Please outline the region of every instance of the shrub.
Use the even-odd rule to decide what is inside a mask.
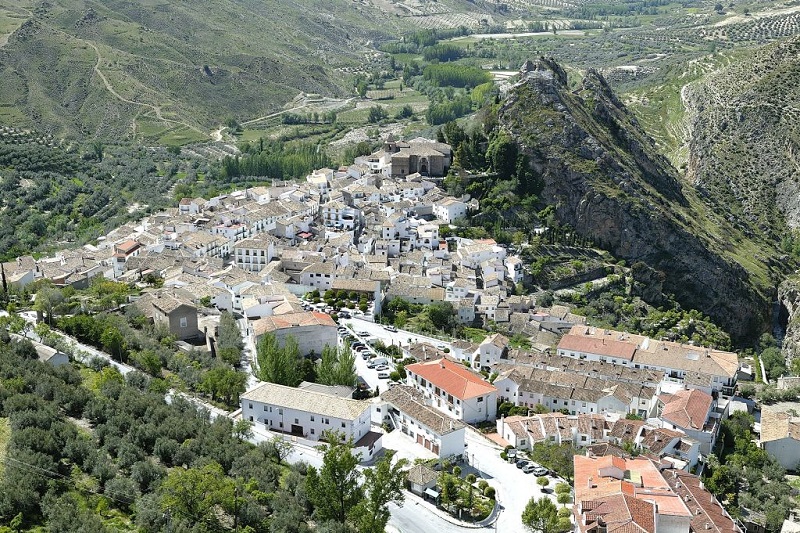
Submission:
[[[460,477],[462,472],[461,468],[459,466],[455,466],[452,471],[453,475],[457,477]]]
[[[542,476],[543,477],[538,477],[536,481],[537,484],[543,487],[546,487],[550,482],[549,478]]]
[[[505,461],[509,460],[508,459],[508,455],[507,452],[504,451],[500,453],[500,457]]]
[[[473,484],[477,479],[475,475],[473,474],[468,474],[465,479],[468,483]]]
[[[558,510],[557,514],[559,518],[569,518],[571,514],[571,510],[565,507],[563,507]]]
[[[484,489],[483,495],[484,493],[484,496],[492,500],[494,500],[495,499],[496,491],[494,487],[488,486]]]
[[[570,494],[568,493],[562,493],[557,495],[557,502],[560,504],[564,505],[568,503],[570,503],[571,499],[572,499]]]
[[[566,483],[561,482],[556,485],[555,490],[557,494],[567,493],[567,494],[571,492],[571,487],[570,485]]]
[[[485,490],[488,486],[488,482],[485,480],[481,479],[478,483],[478,487],[483,493]]]

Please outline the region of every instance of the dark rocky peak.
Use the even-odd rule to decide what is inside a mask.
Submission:
[[[520,70],[522,80],[531,79],[539,79],[552,80],[563,86],[567,86],[567,75],[563,68],[552,58],[541,57],[535,60],[527,60],[522,66]]]

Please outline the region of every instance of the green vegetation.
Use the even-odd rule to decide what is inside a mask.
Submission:
[[[333,347],[326,344],[322,351],[320,363],[316,369],[316,382],[326,385],[341,385],[354,387],[356,383],[355,355],[346,341],[341,348]]]
[[[3,207],[0,217],[0,227],[6,228],[0,236],[0,258],[7,259],[35,251],[86,243],[144,211],[167,207],[172,201],[167,194],[184,162],[162,150],[152,151],[142,148],[105,145],[99,143],[81,148],[69,145],[61,145],[51,137],[0,127],[0,203]]]
[[[287,336],[282,346],[280,346],[274,334],[269,333],[262,336],[257,345],[256,350],[257,369],[254,373],[260,380],[292,387],[298,386],[309,372],[308,367],[309,360],[301,356],[296,339],[292,336]]]
[[[543,442],[536,442],[528,453],[529,457],[535,462],[552,471],[560,477],[570,482],[572,481],[574,474],[573,456],[579,452],[568,443],[558,444]]]
[[[559,518],[557,506],[547,497],[543,497],[539,499],[531,498],[525,508],[522,515],[522,521],[527,530],[536,533],[563,533],[572,529],[569,518]]]
[[[384,531],[390,517],[387,504],[391,502],[400,503],[404,502],[404,494],[402,490],[405,480],[405,460],[401,459],[392,465],[392,452],[388,452],[378,460],[374,468],[365,471],[363,486],[360,482],[362,475],[358,468],[358,457],[352,454],[352,442],[342,442],[343,435],[335,433],[327,434],[327,444],[320,445],[320,449],[324,454],[322,467],[318,470],[309,466],[305,482],[305,491],[309,501],[314,507],[314,517],[321,522],[355,526],[357,531],[367,533],[379,533]],[[341,531],[352,531],[348,526]]]
[[[785,479],[785,472],[778,462],[756,444],[752,433],[753,417],[738,411],[722,422],[721,430],[715,457],[711,456],[704,473],[704,482],[707,489],[717,496],[732,517],[740,517],[743,509],[762,513],[765,517],[767,531],[779,531],[785,518],[792,507],[791,495],[792,489]]]

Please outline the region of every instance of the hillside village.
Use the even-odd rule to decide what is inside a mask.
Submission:
[[[251,376],[233,417],[253,423],[254,430],[288,436],[295,442],[313,445],[337,429],[367,466],[386,449],[402,450],[409,458],[429,460],[409,473],[410,491],[435,504],[442,497],[434,467],[446,462],[480,468],[472,439],[480,439],[513,462],[540,443],[568,444],[582,450],[574,458],[572,523],[585,533],[622,528],[633,531],[751,531],[758,520],[733,519],[697,477],[718,443],[722,421],[737,411],[752,412],[754,404],[736,396],[738,382],[753,378],[734,353],[592,327],[564,306],[538,306],[535,297],[516,294],[527,272],[522,258],[494,241],[453,236],[449,225],[481,208],[473,198],[448,196],[441,184],[453,160],[449,145],[420,138],[402,142],[389,136],[379,150],[339,169],[317,169],[303,181],[250,187],[212,198],[183,198],[176,207],[118,228],[91,245],[38,259],[25,255],[2,265],[3,283],[19,291],[40,279],[50,280],[55,287],[87,288],[98,278],[138,285],[145,290],[128,304],[175,336],[182,348],[215,353],[221,312],[234,315],[245,339],[247,366],[256,365],[255,348],[266,335],[283,345],[293,338],[302,356],[319,357],[326,345],[355,351],[360,388],[303,383],[297,387],[259,381]],[[509,334],[489,333],[480,342],[429,337],[381,323],[387,305],[397,299],[424,306],[448,301],[457,323],[481,329],[493,323]],[[800,458],[798,423],[788,409],[764,415],[760,445],[789,469],[795,469]],[[553,493],[539,490],[529,475],[530,493],[557,500]],[[512,347],[511,335],[525,337],[528,348]],[[543,477],[567,479],[551,468]],[[503,464],[514,475],[524,475],[511,464]],[[330,305],[326,293],[345,304]]]

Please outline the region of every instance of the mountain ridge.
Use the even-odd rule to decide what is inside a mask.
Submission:
[[[766,328],[774,286],[769,282],[781,270],[769,254],[749,266],[755,273],[737,262],[737,254],[756,246],[710,207],[678,175],[598,72],[589,69],[576,90],[570,90],[564,70],[553,60],[543,58],[527,62],[521,70],[522,80],[513,87],[500,111],[500,124],[517,142],[545,183],[541,199],[555,207],[558,219],[620,258],[633,262],[642,262],[662,273],[664,290],[673,293],[684,306],[701,310],[727,329],[739,341],[756,336]]]

